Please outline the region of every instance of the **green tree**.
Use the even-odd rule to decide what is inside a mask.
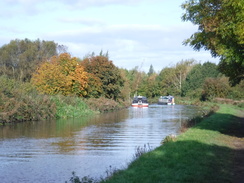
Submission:
[[[124,85],[124,81],[121,75],[120,71],[113,63],[113,62],[108,60],[108,57],[102,56],[92,56],[84,59],[81,63],[84,67],[86,72],[87,72],[94,75],[95,77],[99,78],[102,84],[101,87],[101,95],[105,96],[107,98],[117,100],[120,95],[121,91],[121,89]]]
[[[121,90],[120,97],[118,98],[122,98],[120,99],[129,103],[132,101],[130,101],[131,95],[130,97],[131,93],[131,89],[130,85],[131,83],[129,77],[129,71],[126,69],[120,69],[120,72],[122,77],[124,81],[124,85]]]
[[[186,11],[182,18],[185,21],[191,21],[193,24],[198,25],[198,32],[194,33],[189,39],[185,40],[184,44],[192,46],[196,50],[204,49],[210,51],[213,57],[220,57],[220,62],[219,67],[220,71],[230,78],[231,85],[234,85],[240,82],[244,77],[244,17],[244,0],[189,0],[182,4],[182,8]]]
[[[155,73],[154,69],[152,65],[150,65],[149,72],[148,71],[148,76],[149,76]]]
[[[6,75],[10,78],[16,79],[22,81],[30,81],[32,74],[36,69],[39,63],[50,58],[55,55],[57,55],[57,47],[60,49],[58,50],[60,50],[62,46],[58,46],[57,44],[52,41],[41,41],[38,39],[35,41],[30,41],[29,39],[19,40],[18,39],[10,41],[10,43],[5,45],[0,48],[0,75]]]
[[[139,89],[142,83],[143,76],[145,73],[140,71],[139,67],[137,65],[136,67],[128,72],[128,76],[130,83],[131,93],[131,97],[133,97],[135,95],[143,95],[139,93],[138,94],[138,89]]]
[[[183,60],[177,63],[175,66],[171,67],[167,67],[163,69],[160,73],[158,78],[159,82],[160,85],[162,89],[161,91],[163,95],[169,95],[167,94],[174,95],[179,95],[181,94],[182,86],[183,81],[185,80],[188,73],[189,73],[193,66],[195,62],[195,60],[191,59],[193,60]]]
[[[151,74],[149,77],[148,75],[145,82],[146,82],[145,92],[147,97],[152,98],[160,96],[161,93],[160,90],[159,84],[157,80],[158,74],[155,73]]]
[[[182,89],[182,96],[189,96],[196,97],[200,97],[202,89],[202,87],[206,78],[211,77],[211,78],[215,78],[219,75],[219,71],[217,69],[217,65],[213,63],[207,62],[202,65],[200,64],[196,64],[189,73],[186,77],[185,81],[183,82]]]
[[[165,67],[167,68],[162,69],[160,73],[159,74],[159,85],[161,89],[161,95],[175,95],[177,92],[175,87],[174,86],[173,80],[175,73],[175,68],[169,67]]]

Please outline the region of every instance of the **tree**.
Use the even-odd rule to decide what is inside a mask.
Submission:
[[[72,58],[69,54],[65,53],[58,56],[54,56],[49,60],[43,62],[34,74],[31,81],[37,88],[37,89],[43,93],[54,95],[55,94],[61,94],[66,96],[70,95],[83,96],[83,97],[87,95],[88,73],[84,71],[84,69],[77,61],[75,57]]]
[[[162,94],[163,92],[165,96],[167,94],[175,95],[179,95],[181,92],[182,88],[182,84],[184,80],[185,80],[187,75],[190,71],[195,63],[195,60],[183,60],[179,62],[174,66],[172,67],[167,67],[165,68],[160,72],[158,80],[160,80],[160,85],[162,88]]]
[[[174,95],[178,93],[177,89],[175,87],[174,83],[174,79],[173,79],[175,75],[175,68],[169,67],[165,67],[167,68],[162,69],[160,73],[159,74],[159,85],[161,89],[161,95]]]
[[[182,89],[182,96],[188,96],[199,97],[201,94],[202,87],[204,83],[204,80],[209,77],[214,78],[215,78],[219,75],[219,71],[217,69],[217,65],[213,63],[209,62],[207,62],[202,65],[197,63],[187,75],[185,81],[183,82]]]
[[[121,100],[125,101],[129,103],[132,101],[130,101],[131,89],[130,85],[131,83],[129,77],[129,71],[126,69],[122,69],[121,67],[120,72],[122,77],[124,81],[124,85],[121,90],[120,96]]]
[[[149,72],[148,71],[148,76],[153,75],[151,74],[155,73],[154,69],[152,65],[150,65]]]
[[[146,85],[145,90],[144,88],[146,94],[144,95],[151,98],[160,96],[160,89],[159,85],[157,81],[157,76],[159,76],[155,73],[154,73],[149,76],[147,76],[145,83]]]
[[[120,71],[113,63],[113,62],[108,60],[108,57],[104,56],[92,56],[84,59],[81,63],[81,64],[85,69],[85,71],[91,74],[95,77],[100,79],[101,85],[101,95],[105,96],[107,98],[117,100],[120,95],[121,91],[121,89],[124,85],[124,81],[120,73]]]
[[[9,44],[5,45],[0,48],[0,75],[6,75],[10,78],[11,78],[23,81],[30,81],[32,74],[36,69],[38,64],[44,60],[50,59],[52,56],[57,55],[57,47],[61,48],[61,46],[59,46],[55,43],[52,41],[41,41],[38,39],[34,41],[30,41],[29,39],[20,40],[16,39],[17,40],[11,40]]]
[[[182,8],[186,10],[185,14],[181,17],[185,21],[190,21],[194,24],[199,26],[199,31],[195,33],[188,39],[184,41],[184,44],[192,46],[194,50],[199,50],[203,48],[210,51],[213,57],[220,57],[220,62],[219,67],[220,71],[230,78],[231,85],[234,85],[240,82],[244,77],[244,18],[244,0],[190,0],[182,4]]]

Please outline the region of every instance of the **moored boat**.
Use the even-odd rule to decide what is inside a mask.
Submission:
[[[161,105],[175,105],[174,101],[174,97],[169,95],[170,96],[160,96],[160,98],[158,100],[158,104]]]
[[[132,107],[148,107],[149,105],[146,97],[142,96],[137,96],[133,98]]]

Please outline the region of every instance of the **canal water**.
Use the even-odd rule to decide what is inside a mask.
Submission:
[[[42,183],[62,182],[69,181],[74,170],[79,177],[88,176],[98,178],[106,176],[106,172],[112,169],[119,169],[126,168],[128,164],[132,161],[138,147],[150,146],[151,149],[158,147],[163,139],[170,134],[178,134],[183,120],[195,116],[198,112],[197,107],[178,105],[173,106],[159,105],[151,105],[147,108],[129,108],[124,110],[103,114],[75,119],[64,119],[56,121],[34,122],[26,122],[12,125],[0,126],[0,179],[1,183],[31,183],[35,182]]]

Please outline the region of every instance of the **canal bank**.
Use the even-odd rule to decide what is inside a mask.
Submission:
[[[105,183],[120,183],[124,182],[128,183],[137,182],[149,183],[154,182],[165,182],[169,183],[178,182],[201,182],[235,182],[237,183],[243,180],[243,170],[244,134],[243,109],[230,105],[220,105],[220,109],[218,111],[195,126],[189,129],[184,133],[178,136],[176,140],[170,141],[150,152],[142,155],[141,157],[129,165],[127,169],[116,173]]]
[[[0,177],[1,183],[7,183],[11,182],[26,183],[39,182],[37,183],[56,182],[63,182],[69,179],[73,170],[80,177],[89,176],[97,179],[107,176],[107,170],[115,169],[125,169],[133,159],[137,147],[142,147],[146,144],[150,144],[150,148],[153,149],[160,146],[160,141],[170,134],[180,134],[181,122],[202,113],[199,107],[190,105],[177,105],[173,106],[159,105],[154,104],[147,108],[131,108],[93,115],[77,118],[64,118],[57,120],[52,120],[18,123],[11,125],[0,126]]]

